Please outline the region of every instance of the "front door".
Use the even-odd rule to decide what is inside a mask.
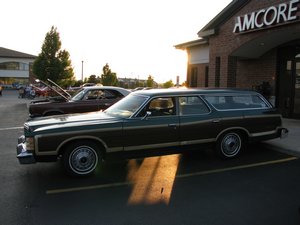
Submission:
[[[292,102],[293,102],[293,106],[292,109],[293,113],[293,117],[298,118],[300,118],[300,54],[298,54],[295,59],[293,65],[292,73],[293,79],[293,85],[292,90],[294,90]]]
[[[176,102],[174,97],[159,97],[151,100],[139,114],[136,118],[132,118],[125,120],[123,129],[124,145],[124,150],[126,151],[154,149],[163,149],[171,147],[179,147],[179,117],[176,111]],[[147,112],[151,114],[146,115]]]
[[[285,55],[281,60],[279,73],[280,73],[279,81],[278,85],[279,85],[278,107],[284,117],[300,118],[300,51],[297,52],[293,51],[293,55]],[[281,53],[287,53],[282,51]]]

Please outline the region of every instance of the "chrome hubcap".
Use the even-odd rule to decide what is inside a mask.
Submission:
[[[73,150],[73,151],[69,159],[70,166],[73,171],[78,174],[85,174],[89,173],[94,170],[97,165],[98,161],[98,156],[95,150],[92,148],[88,146],[80,146]]]
[[[223,154],[227,156],[235,156],[239,151],[241,147],[241,140],[239,136],[237,134],[233,133],[229,133],[223,138],[221,146]]]

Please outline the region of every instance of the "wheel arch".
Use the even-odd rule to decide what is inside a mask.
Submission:
[[[59,115],[64,114],[64,111],[57,109],[51,109],[53,110],[48,110],[44,111],[42,115],[44,116]]]
[[[216,140],[217,142],[221,136],[222,138],[222,135],[229,132],[234,131],[241,133],[241,135],[243,135],[245,141],[248,142],[248,141],[250,134],[248,130],[242,127],[231,127],[223,130],[217,135]]]
[[[58,155],[62,155],[66,149],[66,145],[67,146],[72,143],[79,141],[91,141],[95,143],[99,148],[99,149],[103,155],[103,157],[106,155],[107,147],[106,143],[102,140],[99,138],[92,136],[77,136],[65,140],[59,145],[57,149]]]

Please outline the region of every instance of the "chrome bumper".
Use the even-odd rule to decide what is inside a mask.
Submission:
[[[20,164],[31,164],[36,162],[35,157],[34,159],[33,153],[31,153],[26,150],[25,139],[24,135],[23,135],[18,138],[18,144],[16,148],[17,148],[17,157],[19,161]]]
[[[287,137],[289,132],[288,129],[284,128],[283,127],[280,131],[280,138],[282,139]]]

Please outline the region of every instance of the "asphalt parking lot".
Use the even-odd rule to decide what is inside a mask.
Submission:
[[[300,224],[299,208],[300,204],[300,161],[297,157],[273,151],[259,144],[252,145],[238,158],[231,160],[220,160],[210,150],[196,151],[186,153],[135,159],[118,159],[107,161],[97,169],[96,175],[88,178],[81,179],[69,177],[64,174],[59,162],[53,163],[41,163],[29,165],[19,165],[16,156],[15,146],[17,139],[22,133],[22,126],[28,115],[27,106],[30,100],[18,99],[16,91],[4,91],[0,101],[0,149],[2,156],[0,160],[0,179],[1,185],[0,218],[1,224],[25,224],[165,224],[203,224],[207,225],[222,224],[240,225],[247,224],[256,225],[260,224],[265,225]]]

